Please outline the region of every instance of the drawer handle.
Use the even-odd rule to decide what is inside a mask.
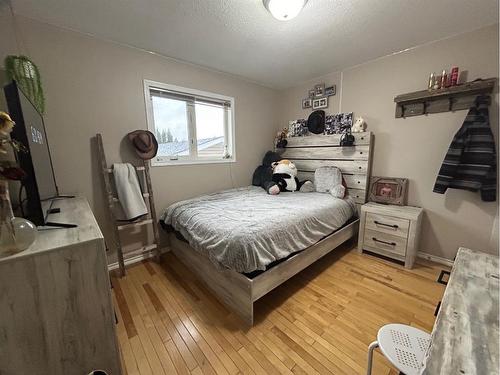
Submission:
[[[381,243],[392,246],[396,246],[397,244],[394,242],[388,242],[381,240],[378,239],[374,237],[372,237],[372,239],[373,241]]]
[[[393,225],[382,223],[378,221],[375,220],[374,222],[376,225],[380,225],[390,227],[394,229],[398,229],[400,227],[397,225]]]

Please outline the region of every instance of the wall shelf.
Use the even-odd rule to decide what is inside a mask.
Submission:
[[[468,109],[472,106],[477,95],[484,94],[489,95],[493,90],[496,83],[496,78],[490,78],[488,79],[480,80],[469,82],[463,84],[442,89],[430,90],[423,90],[399,95],[394,98],[396,105],[396,110],[395,117],[398,118],[422,115],[426,114]]]

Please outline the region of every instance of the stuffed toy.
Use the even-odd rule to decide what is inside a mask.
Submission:
[[[337,198],[343,199],[346,194],[346,187],[341,171],[337,167],[329,166],[322,166],[324,167],[317,168],[315,172],[315,184],[317,192],[324,192],[329,193],[333,196]]]
[[[366,129],[366,123],[362,117],[358,117],[352,126],[351,131],[353,133],[357,133],[364,132]]]
[[[296,191],[307,192],[311,192],[314,190],[314,186],[312,182],[308,180],[300,181],[297,177],[297,169],[294,163],[289,160],[284,159],[273,164],[273,174],[272,179],[278,186],[281,192],[287,191],[291,192]],[[276,194],[280,192],[274,193]]]
[[[288,134],[288,128],[284,127],[281,131],[280,130],[277,134],[275,138],[275,147],[280,149],[285,148],[288,142],[286,138],[287,138]]]
[[[294,191],[299,190],[303,192],[313,191],[313,186],[312,182],[308,181],[299,182],[296,177],[297,173],[297,169],[293,163],[287,160],[281,164],[282,159],[280,155],[275,152],[268,151],[263,158],[262,165],[258,166],[254,172],[252,179],[252,185],[256,186],[260,186],[269,194],[274,195],[278,194],[282,191]]]
[[[262,164],[255,169],[252,179],[252,185],[261,187],[265,190],[270,194],[277,194],[280,192],[279,188],[272,178],[273,176],[273,163],[280,161],[282,158],[278,153],[271,151],[267,151],[263,159]]]

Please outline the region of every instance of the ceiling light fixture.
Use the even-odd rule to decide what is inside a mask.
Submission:
[[[290,20],[296,17],[300,12],[304,6],[307,2],[307,0],[263,0],[263,3],[267,10],[277,19],[281,21],[285,21]]]

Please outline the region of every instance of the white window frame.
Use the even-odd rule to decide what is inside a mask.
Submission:
[[[150,80],[144,80],[144,94],[146,110],[146,115],[148,130],[155,134],[155,129],[153,107],[150,91],[154,89],[166,90],[189,95],[210,98],[230,102],[230,120],[226,121],[225,132],[225,140],[230,157],[226,158],[211,158],[195,156],[197,152],[196,129],[196,119],[194,114],[194,110],[188,110],[188,137],[191,141],[190,146],[190,156],[178,156],[174,159],[167,156],[157,156],[151,160],[151,166],[164,166],[179,165],[200,164],[231,163],[236,161],[235,142],[235,114],[234,105],[235,101],[233,97],[226,96],[214,93],[159,82]]]

